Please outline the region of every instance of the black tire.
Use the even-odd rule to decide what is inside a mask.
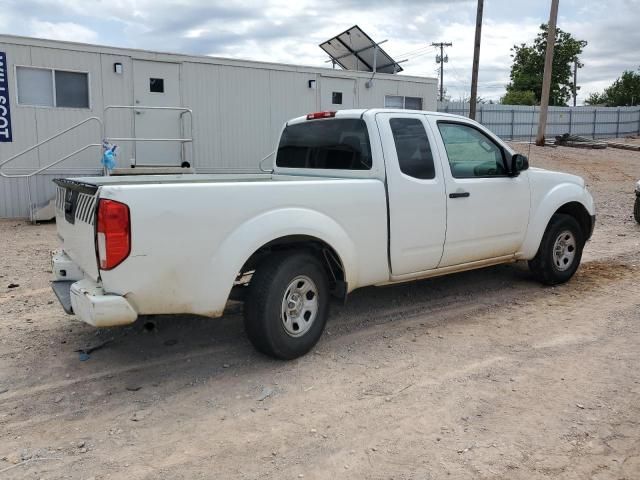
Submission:
[[[640,196],[636,196],[634,207],[634,217],[636,222],[640,224]]]
[[[578,268],[581,260],[585,240],[585,234],[574,217],[564,214],[555,214],[551,219],[543,236],[536,256],[529,263],[529,268],[537,279],[545,285],[554,285],[567,282],[574,274]],[[560,242],[560,249],[565,253],[556,255],[554,249],[557,241]],[[566,242],[571,236],[574,240]]]
[[[312,349],[320,339],[328,317],[329,307],[329,287],[326,272],[319,260],[311,254],[303,253],[283,253],[271,255],[258,265],[249,286],[249,290],[244,305],[244,324],[248,337],[258,351],[278,359],[288,360],[302,356]],[[284,297],[300,300],[299,313],[296,317],[296,311],[290,317],[285,310]],[[305,319],[311,310],[305,310],[305,299],[313,302],[314,297],[318,304],[311,322],[308,326]],[[307,281],[315,293],[308,299],[309,291],[302,296],[299,292],[297,297],[290,297],[297,292],[296,287]],[[289,288],[295,280],[301,278],[293,288]],[[297,322],[300,333],[294,332]]]

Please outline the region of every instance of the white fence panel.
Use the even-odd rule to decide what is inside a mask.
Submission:
[[[640,107],[549,107],[545,136],[549,139],[567,133],[594,138],[607,138],[640,135]],[[484,125],[501,138],[509,140],[532,140],[536,137],[539,114],[539,107],[535,106],[503,105],[495,104],[480,104],[477,109],[476,120]],[[469,116],[469,104],[460,102],[438,103],[438,111],[466,116]]]

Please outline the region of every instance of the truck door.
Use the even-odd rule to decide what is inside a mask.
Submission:
[[[388,188],[391,272],[393,276],[414,273],[436,268],[440,261],[444,247],[446,223],[446,208],[445,187],[441,162],[435,162],[432,153],[434,144],[432,134],[427,124],[425,115],[416,113],[378,113],[375,118],[381,135]]]
[[[439,133],[436,140],[445,173],[447,210],[447,229],[445,246],[440,268],[470,262],[495,258],[516,253],[521,247],[528,223],[530,200],[528,172],[523,172],[517,177],[509,177],[504,164],[505,154],[503,147],[486,132],[473,123],[445,118],[438,119],[430,117],[433,132]]]

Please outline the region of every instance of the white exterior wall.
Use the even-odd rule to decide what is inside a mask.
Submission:
[[[13,142],[0,144],[0,162],[5,159],[88,117],[95,116],[107,121],[107,137],[135,137],[133,111],[110,110],[103,119],[103,108],[108,105],[133,105],[135,100],[134,85],[135,60],[179,63],[179,79],[181,106],[193,108],[193,158],[187,153],[187,160],[191,160],[199,173],[211,173],[229,171],[257,172],[259,160],[274,150],[276,141],[283,124],[288,119],[321,109],[322,79],[339,77],[354,80],[354,108],[383,107],[385,95],[421,96],[425,110],[436,110],[436,79],[382,74],[376,75],[371,89],[364,86],[372,74],[319,68],[142,51],[0,35],[0,50],[6,53],[8,66]],[[90,108],[39,107],[18,105],[15,66],[45,67],[89,73]],[[102,134],[96,123],[89,123],[30,152],[3,169],[6,173],[15,174],[27,173],[54,161],[89,143],[99,143]],[[41,206],[53,197],[54,190],[50,180],[57,177],[100,174],[100,149],[90,149],[31,179],[34,204]],[[25,179],[7,179],[0,177],[0,217],[28,217],[28,206]],[[119,146],[119,166],[127,166],[134,153],[133,144],[115,141]],[[114,74],[113,65],[117,62],[123,64],[123,75]],[[309,79],[317,81],[315,90],[308,87]]]

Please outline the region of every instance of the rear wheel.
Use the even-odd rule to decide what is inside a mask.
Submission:
[[[636,221],[636,222],[640,224],[640,196],[636,196],[634,207],[634,217]]]
[[[555,214],[551,219],[544,234],[536,256],[529,263],[529,267],[537,279],[548,286],[566,282],[574,275],[580,264],[584,243],[584,234],[578,222],[571,216],[564,214]]]
[[[280,359],[292,359],[306,354],[320,339],[328,316],[329,302],[329,287],[325,270],[316,257],[305,253],[290,253],[286,254],[273,254],[258,265],[251,281],[244,307],[244,322],[247,335],[258,351]]]

